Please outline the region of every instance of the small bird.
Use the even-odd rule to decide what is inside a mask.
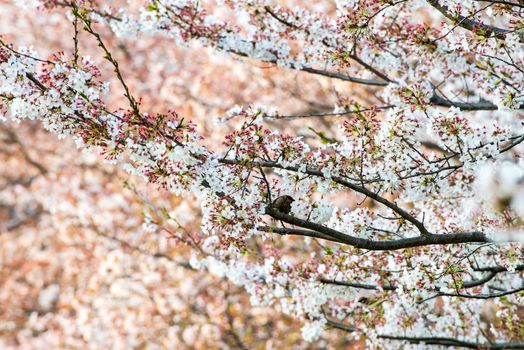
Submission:
[[[288,214],[290,213],[291,209],[291,205],[294,200],[291,196],[287,195],[283,195],[275,199],[272,204],[272,207],[277,210],[283,213]]]

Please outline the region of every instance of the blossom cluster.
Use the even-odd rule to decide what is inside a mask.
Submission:
[[[521,242],[524,217],[524,174],[522,160],[524,92],[523,8],[516,3],[440,1],[336,1],[336,6],[286,7],[264,0],[231,0],[213,6],[190,0],[152,0],[114,10],[91,2],[67,3],[44,1],[45,9],[63,14],[65,19],[84,24],[84,33],[106,53],[102,58],[111,66],[127,107],[109,108],[104,99],[111,94],[99,64],[88,58],[67,58],[60,53],[45,59],[29,49],[0,45],[0,118],[5,121],[37,120],[61,138],[71,136],[79,146],[99,152],[111,163],[122,164],[126,171],[176,195],[196,196],[200,203],[202,240],[195,241],[188,234],[177,237],[194,249],[190,265],[245,288],[253,305],[279,307],[283,313],[304,321],[302,336],[310,342],[329,338],[325,331],[332,327],[364,338],[369,348],[422,348],[426,346],[517,347],[524,341],[521,326],[524,280],[524,248]],[[264,107],[252,102],[223,111],[226,134],[217,142],[215,130],[204,132],[210,115],[195,116],[196,123],[172,110],[151,112],[135,98],[98,27],[106,28],[131,46],[149,38],[167,38],[188,51],[204,47],[232,57],[231,65],[259,64],[279,66],[275,70],[290,81],[305,74],[319,77],[305,86],[336,105],[334,110],[320,98],[314,101],[298,87],[294,92],[303,99],[303,109],[283,113],[276,88],[274,106]],[[168,230],[166,224],[147,214],[144,231]],[[41,305],[52,304],[55,286],[42,291]],[[283,195],[292,198],[289,211],[277,207],[274,201]],[[115,293],[123,297],[129,294],[117,285]]]

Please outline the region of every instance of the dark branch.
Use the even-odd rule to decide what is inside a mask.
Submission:
[[[339,243],[345,244],[345,242],[323,234],[318,232],[307,230],[300,230],[277,227],[273,227],[263,226],[258,228],[260,231],[272,233],[276,233],[283,236],[286,235],[295,235],[322,239],[334,242]]]
[[[313,74],[322,76],[356,83],[360,84],[376,86],[386,86],[390,83],[387,81],[371,79],[364,79],[347,75],[348,74],[337,73],[305,66],[298,66],[291,64],[288,68]],[[225,51],[238,56],[249,58],[250,56],[243,52],[232,50],[225,50]],[[272,60],[261,60],[263,62],[274,64],[278,66],[278,63],[276,59]]]
[[[272,232],[277,232],[281,234],[287,234],[307,236],[312,236],[316,234],[322,235],[322,238],[327,237],[332,241],[349,245],[362,249],[371,250],[394,250],[431,245],[440,245],[466,243],[486,243],[490,241],[484,233],[480,232],[468,232],[449,234],[428,234],[415,237],[393,240],[389,240],[378,241],[354,237],[316,223],[304,220],[278,211],[268,206],[266,213],[275,219],[300,227],[311,230],[311,231],[299,229],[284,228],[280,229],[275,228]]]
[[[503,29],[485,24],[468,18],[458,14],[452,14],[448,7],[440,4],[438,0],[427,0],[428,3],[440,12],[447,18],[456,23],[461,27],[468,30],[480,33],[484,36],[493,36],[499,39],[504,39],[509,30]]]
[[[478,343],[470,342],[448,337],[415,337],[396,335],[397,336],[389,335],[380,335],[379,333],[378,338],[385,339],[402,341],[406,341],[410,343],[417,344],[438,345],[460,347],[471,349],[524,349],[524,343]],[[342,323],[327,319],[327,325],[350,333],[356,331],[355,327],[350,326]]]
[[[500,0],[476,0],[474,1],[481,2],[488,2],[488,3],[504,5],[517,7],[524,8],[524,3],[516,3],[508,1]]]
[[[497,293],[487,294],[474,294],[452,293],[444,293],[440,292],[431,298],[442,296],[451,297],[465,298],[472,299],[491,299],[498,298],[509,295],[524,291],[524,286],[518,288]]]
[[[388,200],[376,193],[364,187],[352,183],[341,177],[335,176],[330,179],[339,184],[356,192],[360,193],[389,208],[401,217],[415,226],[422,235],[428,235],[430,234],[424,226],[423,223],[418,220],[406,211],[399,207],[394,203]],[[261,161],[259,162],[251,162],[250,164],[256,167],[273,168],[277,168],[296,172],[300,172],[299,168],[295,166],[283,166],[275,162],[267,161]],[[310,175],[324,178],[324,176],[319,169],[306,168],[304,173]],[[238,165],[238,161],[231,159],[221,159],[218,161],[223,164]]]
[[[438,106],[449,107],[456,107],[460,109],[465,111],[488,110],[498,110],[498,107],[494,104],[488,101],[481,101],[472,103],[453,101],[444,98],[435,94],[429,99],[431,103]],[[520,109],[524,109],[524,103],[517,108]]]
[[[386,339],[403,341],[407,341],[411,343],[420,344],[420,343],[430,345],[457,346],[470,349],[524,349],[524,343],[476,343],[458,340],[458,339],[443,337],[417,337],[401,336],[383,335],[379,335],[379,338]]]
[[[386,86],[389,84],[388,81],[380,80],[371,80],[354,77],[344,74],[331,72],[308,67],[301,67],[300,70],[308,73],[320,75],[328,77],[356,83],[361,84],[377,86]]]
[[[322,278],[321,277],[320,282],[326,284],[330,284],[340,286],[344,286],[354,288],[370,290],[378,290],[380,286],[374,285],[361,283],[357,283],[345,281],[334,280]],[[392,291],[397,289],[397,286],[391,285],[385,285],[380,287],[381,289],[385,290]]]
[[[38,87],[41,91],[45,92],[48,89],[38,80],[30,73],[26,73],[26,77]]]
[[[509,270],[505,267],[501,266],[489,266],[485,267],[477,267],[473,269],[476,271],[481,271],[500,272],[508,271]],[[514,267],[514,271],[523,271],[524,269],[524,264],[520,264]]]
[[[391,291],[396,290],[398,287],[395,285],[385,285],[381,286],[369,284],[359,283],[347,281],[333,280],[324,278],[320,278],[320,282],[325,284],[329,284],[354,288],[370,290],[377,290],[381,289]],[[475,287],[483,284],[488,282],[494,278],[499,272],[490,271],[487,275],[481,278],[465,282],[462,284],[461,289],[466,289]]]

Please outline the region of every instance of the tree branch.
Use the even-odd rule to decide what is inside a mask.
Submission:
[[[365,79],[350,76],[346,74],[336,73],[323,70],[307,67],[303,67],[299,70],[313,74],[325,76],[330,78],[334,78],[355,83],[376,86],[385,86],[390,85],[388,81],[381,80]]]
[[[361,289],[372,290],[377,290],[381,289],[391,291],[396,290],[398,287],[395,285],[384,285],[382,286],[369,284],[359,283],[347,281],[334,280],[322,278],[318,281],[325,284],[331,284],[340,286],[344,286]],[[483,277],[478,279],[468,281],[463,283],[460,289],[466,289],[475,287],[483,284],[488,282],[494,278],[499,272],[492,271]]]
[[[514,3],[509,1],[499,0],[475,0],[473,1],[482,2],[488,2],[488,3],[504,5],[517,7],[524,8],[524,3]]]
[[[376,337],[383,339],[406,341],[413,344],[439,345],[446,346],[461,347],[471,349],[512,349],[524,349],[524,343],[477,343],[465,341],[449,337],[425,337],[397,336],[382,334],[380,334]],[[327,319],[327,325],[348,332],[355,332],[356,328],[342,323]]]
[[[314,231],[314,232],[298,229],[287,228],[278,230],[280,234],[290,234],[306,236],[321,235],[319,238],[329,237],[331,241],[345,244],[353,246],[357,248],[369,250],[393,250],[432,245],[440,245],[466,243],[486,243],[491,241],[483,232],[467,232],[448,234],[428,234],[415,237],[391,240],[376,241],[347,235],[341,232],[316,223],[304,220],[278,211],[271,207],[266,207],[266,213],[277,220]],[[278,231],[275,228],[273,232]]]
[[[388,200],[374,192],[364,187],[354,184],[339,176],[333,176],[331,180],[356,192],[360,193],[389,208],[407,221],[413,224],[419,231],[423,235],[430,235],[429,231],[424,227],[423,223],[418,220],[406,211],[399,207],[394,203]],[[275,162],[267,161],[255,161],[250,163],[252,165],[258,167],[275,168],[297,172],[301,172],[299,168],[295,166],[283,166]],[[307,168],[304,172],[306,174],[325,178],[321,171],[317,169]],[[239,165],[237,160],[221,158],[219,162],[224,164]]]
[[[444,98],[435,94],[429,99],[431,103],[438,106],[449,107],[456,107],[464,111],[489,110],[498,110],[498,107],[494,104],[488,101],[481,101],[472,103],[453,101]],[[524,109],[524,103],[517,108],[520,109]]]
[[[504,39],[509,30],[503,29],[485,24],[468,18],[458,14],[452,14],[447,6],[441,5],[438,0],[426,0],[429,4],[440,12],[447,18],[456,23],[461,27],[468,30],[473,32],[481,30],[483,36],[493,36],[499,39]]]

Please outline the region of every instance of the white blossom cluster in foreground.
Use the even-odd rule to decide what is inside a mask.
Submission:
[[[45,57],[37,54],[38,42],[28,49],[2,39],[0,50],[0,118],[5,121],[37,120],[59,138],[72,137],[78,146],[102,154],[107,160],[177,196],[197,196],[201,204],[201,232],[206,238],[193,245],[190,265],[244,288],[254,306],[272,306],[303,322],[301,332],[305,341],[319,341],[331,327],[341,330],[340,336],[364,340],[369,348],[424,349],[430,347],[514,349],[524,348],[524,250],[521,233],[524,219],[524,164],[521,157],[524,138],[524,5],[515,1],[368,0],[336,2],[336,8],[319,3],[295,7],[267,0],[195,1],[191,0],[133,1],[112,7],[102,1],[47,1],[38,2],[34,16],[61,16],[72,23],[73,50]],[[276,75],[318,77],[316,84],[307,80],[309,106],[321,105],[321,111],[284,112],[285,98],[275,87],[272,105],[230,103],[230,111],[217,118],[229,128],[221,139],[218,131],[206,129],[212,116],[191,117],[167,108],[146,107],[147,89],[131,88],[111,41],[124,40],[131,48],[148,40],[161,40],[188,51],[203,49],[233,58],[231,65],[251,64],[274,68]],[[57,288],[49,285],[39,297],[42,305],[51,304]],[[144,231],[162,230],[164,224],[146,216]],[[297,121],[309,127],[307,137],[297,128],[286,125]],[[331,99],[311,101],[316,88],[320,97],[333,89]],[[98,46],[84,58],[82,43]],[[279,205],[279,196],[291,196],[290,207]],[[123,97],[116,104],[110,101],[114,92]],[[101,61],[110,68],[109,74],[101,69]],[[191,92],[194,81],[184,81]],[[158,63],[148,61],[149,70]],[[317,129],[328,124],[328,132]]]

